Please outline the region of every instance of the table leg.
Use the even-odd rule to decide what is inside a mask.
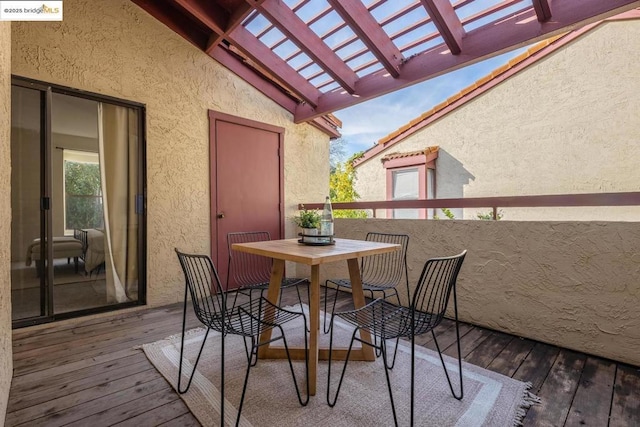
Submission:
[[[270,282],[267,295],[268,300],[275,305],[278,305],[279,301],[280,289],[284,272],[285,264],[285,260],[274,259],[270,278]],[[260,342],[267,342],[271,339],[272,331],[271,329],[267,329],[260,335]],[[258,357],[266,357],[268,349],[268,346],[261,346],[258,351]],[[267,310],[264,317],[266,321],[273,321],[274,315],[273,310]]]
[[[317,374],[319,355],[319,322],[320,304],[319,297],[320,293],[319,278],[319,265],[311,265],[311,276],[309,310],[310,330],[309,345],[307,357],[309,358],[309,395],[315,395],[317,387]],[[267,298],[272,303],[277,304],[279,297],[285,262],[282,260],[274,259]],[[258,358],[285,358],[286,354],[283,347],[273,347],[269,346],[261,346],[258,352]],[[302,348],[289,348],[293,359],[304,360],[305,354]],[[271,339],[271,330],[267,330],[262,333],[260,337],[260,342],[265,342]],[[269,321],[269,312],[265,311],[265,320]],[[301,332],[306,333],[306,328],[303,328]]]
[[[355,309],[365,306],[365,302],[362,285],[357,257],[347,260],[352,290],[352,296]],[[368,345],[362,345],[362,359],[358,359],[361,360],[374,361],[375,359],[374,351],[372,347]],[[360,329],[360,338],[366,342],[371,343],[371,337],[369,331]]]

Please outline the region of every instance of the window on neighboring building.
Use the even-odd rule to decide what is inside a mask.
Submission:
[[[382,159],[383,165],[387,172],[387,200],[403,200],[434,199],[436,195],[435,172],[435,161],[438,155],[438,147],[428,147],[427,149],[408,153],[395,153],[387,155]],[[395,209],[387,211],[387,217],[402,219],[430,219],[434,217],[434,209]]]
[[[391,171],[392,175],[392,200],[414,200],[419,198],[419,173],[418,168],[409,168],[407,169],[400,169]],[[416,219],[420,218],[419,209],[393,209],[393,218],[406,219]]]

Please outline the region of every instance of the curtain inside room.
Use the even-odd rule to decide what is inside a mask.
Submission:
[[[136,214],[136,201],[139,135],[138,134],[138,112],[134,109],[101,102],[98,107],[99,121],[98,119],[99,151],[103,198],[105,245],[105,264],[107,288],[107,303],[121,303],[138,299],[138,218]]]

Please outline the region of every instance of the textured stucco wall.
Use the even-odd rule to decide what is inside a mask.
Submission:
[[[328,189],[328,136],[309,125],[294,125],[290,114],[129,1],[117,0],[98,2],[90,0],[65,0],[64,21],[51,23],[14,23],[12,30],[12,70],[14,74],[144,103],[147,108],[148,244],[148,301],[152,306],[181,301],[183,280],[173,247],[195,252],[209,252],[210,241],[208,108],[285,128],[285,216],[291,217],[299,200],[322,200]],[[292,236],[295,228],[287,221],[287,233]]]
[[[11,201],[10,197],[11,189],[10,125],[11,63],[10,49],[11,45],[11,22],[0,22],[0,421],[4,421],[5,417],[12,375],[11,315],[10,260],[10,249]]]
[[[640,61],[636,60],[640,37],[640,19],[603,24],[450,113],[358,167],[356,188],[363,200],[385,200],[385,172],[380,161],[381,156],[390,152],[408,152],[435,145],[440,146],[436,178],[438,198],[639,191],[640,173],[636,159],[640,158],[640,78]],[[640,216],[640,208],[606,208],[562,208],[504,209],[505,219],[522,220],[613,220],[636,221]],[[488,213],[489,209],[467,209],[464,218],[472,219],[478,211]],[[456,218],[462,218],[462,211],[455,209]]]
[[[517,221],[430,221],[373,219],[361,220],[337,219],[335,226],[337,237],[363,239],[367,232],[407,233],[410,237],[408,253],[409,283],[415,286],[425,261],[430,257],[452,255],[468,250],[458,281],[459,312],[462,320],[478,325],[640,366],[640,227],[630,222],[539,222]],[[323,277],[347,277],[346,262],[322,266]]]

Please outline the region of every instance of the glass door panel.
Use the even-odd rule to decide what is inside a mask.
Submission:
[[[104,252],[97,241],[93,239],[94,231],[104,228],[98,141],[98,101],[57,93],[52,96],[51,114],[52,118],[52,151],[51,155],[52,185],[52,219],[54,250],[52,263],[54,279],[54,313],[57,314],[98,308],[106,305],[105,271],[101,262],[92,263],[93,259],[86,257],[88,245],[92,251]]]
[[[145,263],[144,202],[144,106],[84,93],[14,77],[12,88],[12,130],[11,134],[12,188],[12,222],[11,285],[13,327],[18,327],[144,303],[145,299],[144,268]]]
[[[12,165],[11,183],[12,187],[11,262],[11,279],[12,321],[44,316],[47,314],[45,302],[46,286],[46,247],[40,243],[45,240],[43,229],[44,216],[41,206],[43,176],[41,172],[42,138],[41,125],[43,121],[42,112],[42,91],[17,86],[12,86],[12,97],[11,161]]]

